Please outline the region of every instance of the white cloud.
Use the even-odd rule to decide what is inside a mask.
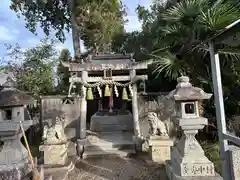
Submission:
[[[126,19],[129,21],[125,24],[125,29],[128,33],[129,32],[140,30],[141,30],[141,22],[139,22],[138,17],[136,11],[137,6],[139,5],[143,6],[147,8],[150,8],[151,3],[152,5],[152,0],[135,0],[129,1],[125,0],[124,3],[126,4],[127,8],[127,15]]]
[[[128,16],[125,18],[129,21],[125,24],[125,30],[128,32],[136,31],[141,29],[141,24],[138,20],[138,17],[136,16]]]
[[[16,34],[14,33],[12,32],[14,31],[9,30],[9,29],[2,25],[0,25],[0,40],[5,41],[11,41],[15,39],[16,38]]]
[[[37,38],[30,38],[26,40],[28,41],[27,42],[29,47],[37,45],[39,42],[40,44],[40,40]]]
[[[11,30],[13,34],[18,35],[20,34],[20,30],[16,29],[12,29],[14,30]]]
[[[60,52],[62,49],[67,49],[71,52],[72,56],[74,54],[73,49],[73,45],[71,36],[64,42],[66,43],[60,43],[62,42],[56,43],[55,48],[56,46],[56,50]],[[86,50],[84,46],[83,42],[81,39],[80,44],[81,52],[86,52]]]

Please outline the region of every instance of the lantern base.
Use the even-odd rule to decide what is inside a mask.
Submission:
[[[177,175],[173,168],[172,169],[172,165],[170,161],[169,160],[166,164],[166,172],[169,179],[170,180],[221,180],[223,179],[219,174],[215,173],[215,176],[181,176]]]
[[[23,161],[16,164],[8,165],[0,165],[0,179],[9,180],[20,180],[27,176],[31,171],[30,165],[27,160],[25,161]]]

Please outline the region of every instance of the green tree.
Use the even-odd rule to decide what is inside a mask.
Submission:
[[[149,58],[156,60],[154,73],[160,76],[164,76],[171,81],[174,80],[181,75],[189,75],[194,85],[202,87],[208,91],[213,92],[211,81],[211,72],[210,59],[208,49],[208,45],[204,44],[204,40],[215,34],[225,27],[239,18],[240,14],[240,2],[233,0],[185,0],[179,1],[169,0],[164,3],[155,2],[152,6],[150,11],[145,9],[142,7],[138,7],[139,17],[143,24],[142,36],[149,42],[142,47],[149,52]],[[239,59],[240,47],[232,47],[221,44],[218,47],[221,60],[222,74],[222,78],[224,86],[224,96],[226,107],[226,113],[232,114],[240,111],[239,104],[240,99],[234,98],[234,94],[236,87],[240,87],[239,80]],[[208,112],[212,111],[214,107],[214,103],[212,102],[207,107],[209,111]]]
[[[156,72],[164,72],[169,78],[175,79],[181,74],[186,74],[197,78],[199,72],[193,71],[193,69],[198,67],[204,67],[205,61],[200,59],[208,58],[208,46],[202,42],[226,26],[239,18],[240,13],[239,9],[240,3],[236,3],[233,1],[225,1],[221,0],[217,1],[205,0],[184,0],[182,1],[173,3],[169,5],[169,3],[161,4],[158,3],[157,6],[161,6],[159,15],[152,21],[150,29],[156,31],[158,35],[159,43],[157,43],[158,47],[152,47],[153,51],[152,55],[154,58],[159,60],[157,66]],[[229,55],[227,59],[237,57],[232,54],[236,54],[234,50],[237,50],[237,54],[240,50],[220,45],[220,53]],[[201,69],[205,71],[204,68]]]
[[[109,51],[111,47],[112,40],[116,35],[121,34],[124,30],[124,21],[123,17],[125,14],[125,10],[123,5],[121,1],[115,0],[107,0],[103,1],[96,0],[92,1],[88,1],[86,4],[80,1],[77,2],[77,7],[76,14],[78,26],[80,23],[84,27],[81,31],[81,38],[84,40],[85,44],[88,48],[94,46],[98,46],[99,51]],[[84,18],[80,18],[83,13],[83,9],[87,9],[87,14],[86,12]]]
[[[101,48],[105,47],[110,43],[113,36],[120,31],[123,30],[123,22],[124,8],[121,1],[115,0],[107,0],[103,1],[95,0],[85,0],[81,1],[71,0],[62,0],[40,1],[10,0],[12,1],[10,8],[14,11],[19,15],[23,15],[26,20],[26,26],[31,32],[36,33],[36,28],[38,24],[42,28],[46,35],[49,35],[52,30],[54,31],[56,36],[59,40],[63,42],[66,38],[65,31],[69,32],[72,29],[73,43],[76,58],[80,58],[80,44],[79,42],[80,38],[84,39],[86,47],[94,46],[95,42]]]
[[[56,52],[54,46],[54,42],[47,39],[43,39],[40,44],[35,47],[23,50],[17,45],[8,45],[7,47],[9,52],[8,56],[13,60],[9,62],[8,69],[13,72],[17,80],[18,86],[19,84],[19,89],[26,91],[32,94],[35,98],[39,98],[41,95],[45,95],[51,92],[53,92],[54,88],[53,73],[53,67],[55,66],[55,62]]]
[[[134,52],[137,60],[153,59],[156,62],[149,69],[149,77],[148,86],[150,91],[163,91],[173,89],[176,83],[176,78],[182,75],[186,75],[190,77],[193,84],[201,87],[209,92],[213,92],[211,76],[211,71],[210,58],[208,50],[208,45],[202,42],[208,38],[218,32],[223,28],[240,17],[240,1],[232,0],[169,0],[163,3],[160,1],[155,1],[151,6],[150,11],[140,6],[137,8],[139,19],[142,23],[142,32],[127,33],[123,36],[118,38],[115,43],[116,49],[121,49],[130,52]],[[240,47],[232,47],[221,44],[218,45],[221,61],[223,88],[227,115],[231,115],[240,112],[240,98],[235,95],[240,86],[240,78],[239,74],[240,70],[239,57],[240,51]],[[212,99],[206,106],[206,112],[214,113],[214,103]],[[158,88],[155,85],[159,83]]]
[[[58,83],[57,88],[56,86],[56,91],[59,93],[63,93],[67,94],[68,93],[69,85],[70,85],[69,80],[70,74],[68,70],[68,68],[64,67],[61,62],[66,62],[70,60],[71,58],[70,51],[67,49],[63,49],[61,52],[61,53],[58,59],[59,61],[58,68],[57,66]]]

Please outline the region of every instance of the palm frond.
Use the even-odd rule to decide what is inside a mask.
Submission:
[[[182,21],[191,18],[192,21],[200,12],[200,9],[204,8],[209,5],[207,0],[182,0],[182,1],[178,3],[174,6],[170,7],[162,16],[164,20],[169,21]]]
[[[168,47],[157,48],[159,49],[153,51],[151,54],[159,53],[160,52],[164,52],[170,48],[170,46],[166,46]]]
[[[211,82],[211,80],[209,80],[203,77],[199,76],[197,79],[203,84],[205,84],[209,85]]]
[[[225,47],[223,48],[219,48],[218,51],[219,54],[225,58],[222,58],[222,62],[223,61],[228,64],[232,64],[236,61],[239,61],[240,59],[240,50],[239,48]]]
[[[229,24],[233,22],[238,19],[240,15],[240,11],[238,7],[239,6],[234,6],[233,4],[229,3],[221,3],[219,2],[213,6],[206,11],[202,11],[197,20],[198,22],[203,28],[211,31],[214,32],[221,29],[225,27]]]
[[[182,60],[177,59],[176,55],[169,52],[166,52],[159,55],[150,55],[152,56],[154,60],[154,64],[155,68],[153,72],[153,73],[158,75],[155,77],[157,77],[162,73],[164,73],[164,76],[171,79],[176,79],[180,76],[178,75],[184,75],[185,73],[185,71],[183,67],[184,61]]]
[[[240,56],[240,49],[238,48],[227,47],[225,48],[218,49],[218,52],[222,54],[224,54],[235,55]]]
[[[172,25],[168,25],[163,28],[162,28],[161,32],[162,30],[162,35],[163,35],[165,36],[170,34],[172,35],[176,34],[174,35],[179,35],[183,33],[185,28],[180,24],[170,24]]]

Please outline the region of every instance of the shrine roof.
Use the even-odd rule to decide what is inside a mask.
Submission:
[[[133,54],[97,54],[93,55],[88,55],[84,60],[86,64],[131,64],[136,61],[133,58]]]
[[[102,54],[98,55],[90,55],[85,58],[82,64],[79,62],[74,61],[66,62],[62,62],[62,65],[69,68],[69,71],[84,71],[82,70],[91,71],[100,71],[104,69],[121,70],[128,70],[133,68],[138,69],[147,69],[147,65],[152,63],[150,61],[146,62],[135,62],[135,61],[132,54]]]
[[[94,59],[90,61],[85,62],[88,64],[88,63],[91,64],[132,64],[133,62],[132,60],[128,59]]]
[[[86,59],[87,61],[91,61],[91,60],[95,62],[98,61],[114,61],[112,62],[119,61],[123,61],[132,62],[134,61],[133,56],[133,54],[99,54],[95,55],[89,55]]]

